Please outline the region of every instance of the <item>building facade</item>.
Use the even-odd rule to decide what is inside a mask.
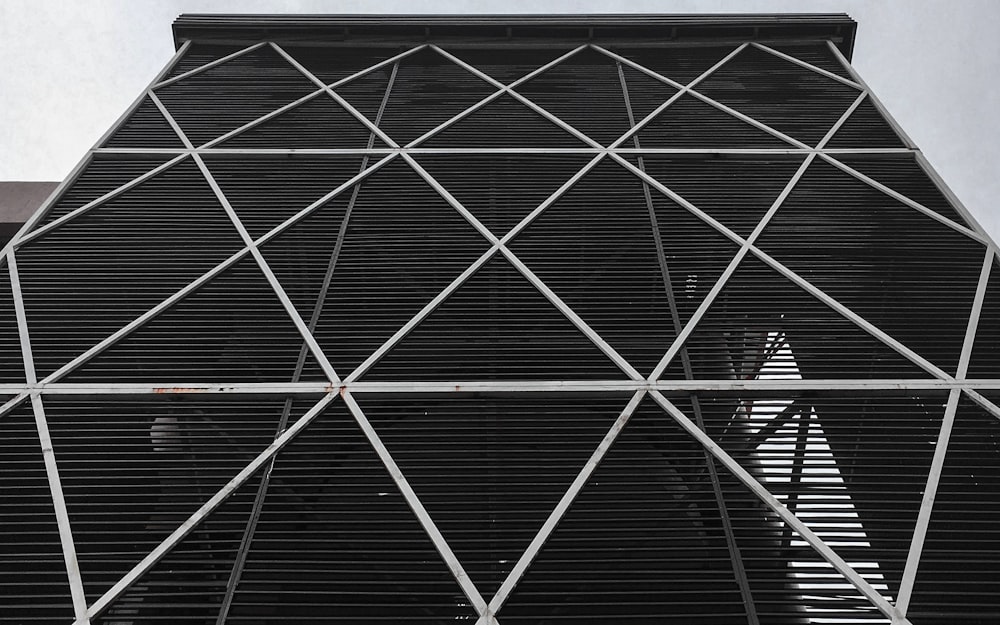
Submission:
[[[812,623],[993,623],[1000,617],[1000,277],[996,246],[948,191],[849,64],[856,24],[845,15],[464,17],[184,16],[174,23],[177,54],[1,253],[0,313],[0,620],[16,623],[611,623],[784,625]]]

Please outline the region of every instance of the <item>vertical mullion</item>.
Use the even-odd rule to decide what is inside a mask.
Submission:
[[[271,459],[259,485],[237,556],[233,566],[222,605],[216,621],[218,625],[222,625],[226,622],[245,564],[265,499],[277,457]],[[310,333],[314,332],[317,326],[340,252],[347,232],[349,220],[363,182],[358,182],[354,187],[343,219],[338,234],[319,293],[307,326]],[[291,379],[292,384],[299,382],[309,350],[308,342],[304,340]],[[395,61],[385,92],[374,124],[379,124],[386,105],[398,70],[399,62]],[[294,400],[288,397],[285,402],[275,437],[277,438],[286,427]],[[367,168],[370,156],[366,154],[362,157],[361,173]],[[372,148],[376,137],[375,133],[371,131],[368,143],[368,149]]]
[[[721,517],[732,565],[745,607],[749,625],[759,625],[754,602],[750,590],[747,576],[723,495],[714,460],[707,450],[703,450],[715,498]],[[682,326],[674,293],[668,264],[648,183],[643,180],[642,185],[664,287],[668,300],[672,324],[676,335],[681,332]],[[621,63],[616,59],[617,67],[627,113],[631,129],[636,125],[632,109],[625,75]],[[686,379],[693,380],[693,373],[688,352],[685,345],[681,345],[680,354]],[[702,414],[698,397],[694,392],[690,396],[698,427],[704,429]],[[632,135],[633,144],[637,150],[641,150],[638,133]],[[638,168],[645,172],[643,156],[640,151],[638,155]]]

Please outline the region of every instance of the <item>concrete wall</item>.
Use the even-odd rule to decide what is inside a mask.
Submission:
[[[5,245],[21,226],[45,200],[59,184],[58,182],[36,182],[0,181],[0,245]]]

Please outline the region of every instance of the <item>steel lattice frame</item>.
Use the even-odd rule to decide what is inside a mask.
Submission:
[[[26,376],[26,384],[0,384],[0,392],[15,396],[0,408],[0,418],[29,401],[37,424],[71,587],[77,625],[88,623],[110,606],[253,475],[266,466],[333,402],[344,402],[477,613],[480,625],[500,622],[496,616],[643,399],[647,395],[725,469],[733,474],[893,624],[909,623],[907,611],[960,396],[965,395],[999,419],[1000,410],[979,391],[1000,390],[1000,379],[966,379],[966,375],[994,259],[1000,251],[953,196],[949,197],[970,226],[954,222],[841,162],[840,155],[916,151],[904,134],[907,149],[829,149],[824,146],[861,103],[872,102],[892,124],[891,118],[832,43],[828,45],[854,78],[849,80],[759,43],[743,43],[687,85],[681,84],[598,45],[580,46],[506,86],[433,43],[414,47],[332,84],[325,84],[278,43],[265,41],[163,81],[172,61],[0,254],[10,276]],[[686,414],[663,394],[670,391],[885,390],[947,390],[948,398],[899,594],[889,600],[700,427],[698,415]],[[302,415],[284,413],[287,425],[269,446],[95,602],[87,602],[46,419],[45,398],[58,395],[103,396],[165,393],[323,396]],[[481,595],[356,400],[355,393],[573,392],[580,391],[622,391],[633,395],[493,597]],[[644,376],[590,326],[508,247],[508,243],[604,160],[614,162],[733,242],[739,249],[691,318],[684,324],[674,312],[677,336],[650,375]],[[310,318],[301,316],[259,248],[393,161],[404,161],[482,235],[490,247],[352,372],[336,371],[313,334],[320,314],[319,305]],[[31,325],[21,297],[18,250],[187,159],[197,164],[240,235],[244,248],[49,375],[38,379],[32,358]],[[983,246],[983,264],[956,375],[950,375],[762,250],[755,243],[813,161],[823,161]],[[620,379],[597,380],[392,382],[359,379],[493,257],[503,257],[624,373]],[[205,384],[196,380],[179,384],[113,383],[67,383],[62,379],[246,257],[259,267],[303,340],[299,372],[307,353],[317,360],[327,382],[247,383]],[[746,257],[759,260],[931,375],[928,379],[812,379],[660,380],[665,370],[681,356],[683,346]],[[493,234],[413,157],[420,154],[463,153],[462,149],[422,147],[422,143],[506,94],[587,144],[579,149],[479,148],[464,151],[484,154],[566,152],[593,156],[583,167],[505,235]],[[698,92],[698,85],[750,46],[855,89],[858,97],[816,145],[808,145]],[[202,145],[193,144],[158,97],[156,91],[266,46],[270,47],[317,86],[316,91]],[[588,49],[652,78],[677,89],[676,94],[640,120],[632,118],[633,129],[606,147],[517,92],[522,84]],[[495,87],[497,91],[402,147],[379,126],[379,118],[368,119],[337,92],[338,87],[379,68],[392,67],[393,78],[401,59],[429,49]],[[204,160],[204,155],[258,153],[363,154],[363,170],[256,240],[249,234]],[[690,153],[802,154],[803,163],[750,234],[742,237],[644,171],[641,155]],[[219,144],[313,99],[330,97],[372,132],[367,150],[260,150],[224,148]],[[685,93],[790,144],[786,149],[671,149],[630,146],[638,132]],[[95,154],[163,153],[170,160],[55,220],[41,225],[50,207]],[[104,142],[146,97],[153,102],[183,142],[183,149],[108,148]],[[190,41],[178,50],[175,61],[186,53]],[[375,136],[390,147],[373,148]],[[224,609],[232,599],[231,586]]]

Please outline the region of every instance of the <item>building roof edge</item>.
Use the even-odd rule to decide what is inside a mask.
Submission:
[[[356,15],[250,14],[182,14],[173,23],[174,43],[179,46],[184,40],[252,41],[264,39],[285,40],[334,39],[338,42],[386,37],[399,42],[412,41],[472,39],[482,41],[531,38],[582,40],[611,40],[616,38],[689,41],[728,37],[749,39],[790,38],[833,40],[850,60],[857,24],[847,13],[762,13],[758,14],[586,14],[488,15],[466,14],[444,15]]]

